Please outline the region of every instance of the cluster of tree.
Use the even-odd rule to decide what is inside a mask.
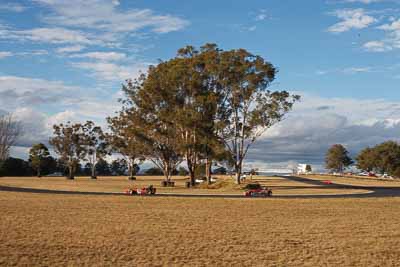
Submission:
[[[360,152],[356,159],[357,161],[357,167],[362,170],[370,172],[374,172],[383,174],[385,173],[392,176],[396,177],[400,177],[400,145],[396,142],[392,141],[388,141],[377,145],[371,148],[371,147],[366,148]]]
[[[354,163],[353,160],[349,157],[349,153],[345,147],[343,145],[339,144],[334,144],[328,151],[326,155],[325,160],[326,169],[330,170],[331,171],[339,173],[343,173],[345,169]]]
[[[0,164],[0,176],[30,176],[37,175],[38,171],[36,166],[32,162],[31,160],[26,161],[18,158],[9,157]],[[49,158],[44,159],[41,163],[40,175],[47,175],[56,172],[62,172],[62,168],[58,161],[52,157],[47,157]]]
[[[372,147],[367,147],[360,152],[356,158],[356,167],[361,170],[369,172],[373,172],[383,174],[387,174],[396,177],[400,177],[400,145],[396,142],[392,141],[388,141]],[[331,147],[327,152],[325,161],[326,163],[326,168],[332,171],[342,173],[348,167],[355,162],[349,157],[349,153],[343,145],[337,144]]]
[[[225,51],[212,44],[206,44],[199,49],[189,46],[178,50],[177,56],[149,68],[147,73],[134,80],[127,80],[122,89],[126,96],[121,102],[123,107],[117,116],[107,118],[110,132],[106,133],[92,122],[59,124],[54,126],[54,136],[49,140],[54,150],[59,156],[58,162],[67,169],[68,177],[72,180],[77,172],[83,170],[96,179],[96,172],[111,173],[111,168],[104,159],[108,154],[117,153],[122,156],[124,161],[111,164],[120,173],[124,172],[125,165],[131,178],[137,173],[140,164],[147,160],[151,161],[156,167],[153,172],[161,170],[166,180],[170,180],[173,174],[187,172],[193,185],[197,176],[205,176],[211,182],[211,166],[217,162],[222,162],[234,170],[237,183],[240,183],[244,160],[252,144],[269,128],[282,120],[300,98],[285,91],[270,91],[269,87],[275,78],[277,71],[273,65],[259,56],[254,55],[243,49]],[[50,157],[47,148],[40,144],[31,149],[30,166],[36,171],[38,176],[44,174],[43,164]],[[18,128],[15,124],[9,131],[15,133],[7,136],[17,136]],[[10,146],[0,147],[0,154],[7,154]],[[186,168],[178,168],[185,160]],[[0,123],[0,142],[2,130]]]
[[[100,127],[95,125],[92,121],[88,121],[84,124],[78,123],[73,124],[69,122],[65,124],[53,125],[54,133],[54,137],[50,138],[50,143],[53,147],[54,151],[60,156],[60,160],[68,170],[68,178],[73,180],[77,170],[77,168],[81,162],[86,162],[88,163],[84,166],[90,169],[90,175],[94,180],[96,177],[96,166],[105,156],[110,154],[109,144],[106,140],[106,136]],[[104,164],[104,160],[101,162]]]
[[[182,162],[186,162],[191,184],[195,183],[196,171],[203,164],[206,176],[210,182],[212,162],[223,161],[230,165],[236,173],[236,180],[239,184],[244,160],[251,145],[270,127],[283,119],[284,115],[292,109],[294,103],[299,100],[299,96],[290,94],[285,91],[272,91],[268,90],[277,72],[274,66],[259,56],[252,55],[244,49],[223,51],[214,44],[206,44],[198,50],[191,46],[180,49],[176,57],[150,67],[147,73],[134,80],[128,80],[123,88],[127,98],[122,101],[123,107],[117,117],[107,118],[112,132],[109,139],[115,151],[125,156],[131,164],[139,164],[145,159],[152,161],[156,167],[162,170],[166,180],[170,180],[172,174]]]

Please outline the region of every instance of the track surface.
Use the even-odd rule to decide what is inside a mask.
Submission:
[[[359,189],[371,191],[371,193],[342,194],[328,195],[319,194],[317,195],[291,195],[273,196],[270,198],[292,199],[294,198],[299,199],[328,198],[360,198],[383,197],[393,197],[400,196],[400,187],[383,187],[359,186],[335,184],[327,184],[323,182],[310,179],[292,176],[281,176],[284,178],[293,181],[320,186],[320,188],[335,189]],[[25,188],[6,186],[0,186],[0,191],[33,193],[50,194],[81,195],[88,195],[109,196],[126,195],[123,193],[99,192],[66,191],[43,189]],[[186,194],[164,193],[153,195],[148,197],[176,197],[199,198],[249,198],[242,195],[222,194]]]

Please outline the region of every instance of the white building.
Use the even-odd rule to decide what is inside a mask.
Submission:
[[[307,171],[307,166],[308,166],[312,167],[308,164],[298,164],[297,169],[297,173],[300,174],[309,173],[309,171]]]

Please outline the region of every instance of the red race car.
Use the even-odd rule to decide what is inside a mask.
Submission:
[[[261,188],[254,189],[250,189],[246,191],[245,191],[244,195],[247,197],[271,197],[272,195],[272,190],[267,188],[268,187],[259,187]]]
[[[143,187],[142,189],[136,188],[130,188],[126,190],[125,189],[125,194],[130,195],[155,195],[156,193],[156,188],[151,185],[148,187]]]

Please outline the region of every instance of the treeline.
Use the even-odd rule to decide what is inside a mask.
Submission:
[[[122,89],[126,96],[121,101],[122,107],[117,116],[107,118],[109,128],[106,133],[92,122],[54,125],[54,135],[49,142],[68,170],[69,178],[73,180],[78,165],[82,162],[91,163],[91,177],[96,177],[96,166],[100,160],[113,153],[120,155],[127,164],[129,176],[133,177],[137,171],[137,167],[146,160],[152,162],[163,174],[166,180],[170,180],[175,171],[185,162],[190,181],[194,185],[198,169],[202,169],[210,183],[212,164],[219,163],[234,171],[237,183],[239,183],[243,167],[243,163],[251,145],[269,128],[282,120],[300,97],[284,91],[273,91],[267,90],[276,77],[277,70],[273,65],[259,56],[253,55],[243,49],[225,51],[212,44],[206,44],[199,49],[189,46],[178,50],[177,56],[167,61],[162,61],[158,65],[149,67],[148,71],[137,79],[126,81]]]
[[[394,177],[400,177],[400,147],[399,143],[392,141],[388,141],[377,145],[373,147],[369,147],[361,151],[357,157],[357,167],[362,170],[370,172],[374,172],[382,174],[387,174]]]
[[[360,170],[367,172],[371,172],[384,175],[385,174],[391,176],[400,178],[400,144],[394,141],[387,141],[372,147],[368,147],[362,150],[356,157],[355,162],[350,158],[349,153],[343,145],[337,144],[332,146],[327,152],[325,160],[327,169],[332,171],[341,173],[348,167],[356,163],[355,166]]]
[[[40,162],[36,162],[31,158],[28,160],[10,157],[0,163],[0,176],[37,176],[39,177],[49,175],[57,175],[68,176],[68,171],[65,167],[65,163],[50,156],[46,156],[41,158]],[[106,176],[118,176],[127,174],[127,164],[122,160],[115,160],[109,163],[106,160],[100,159],[96,164],[95,170],[97,175]],[[79,176],[90,176],[92,173],[92,167],[90,163],[86,163],[85,165],[77,164],[75,168],[75,174]],[[136,171],[140,171],[140,167],[137,167]]]

